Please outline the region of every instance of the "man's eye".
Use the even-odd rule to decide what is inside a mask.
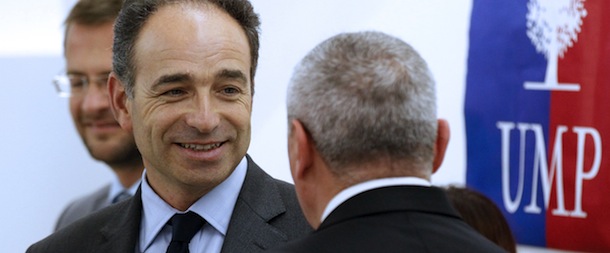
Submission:
[[[174,96],[179,96],[184,94],[186,93],[182,90],[177,89],[173,89],[168,91],[162,94],[164,95],[171,96],[176,97]]]
[[[71,88],[83,88],[81,87],[85,86],[85,80],[84,82],[83,78],[71,78],[69,79]]]
[[[227,87],[223,89],[223,92],[226,94],[235,94],[239,93],[239,90],[233,87]]]
[[[101,84],[103,86],[107,86],[108,80],[109,79],[108,76],[105,76],[105,77],[98,79],[98,84]]]

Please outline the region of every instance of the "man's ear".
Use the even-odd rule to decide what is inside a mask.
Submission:
[[[433,169],[432,173],[434,173],[438,170],[441,165],[443,161],[448,144],[450,137],[450,131],[449,126],[447,121],[443,119],[439,119],[437,122],[437,135],[434,152]]]
[[[113,113],[115,118],[124,130],[132,131],[132,123],[131,119],[129,101],[123,84],[113,71],[109,76],[108,83],[108,90],[109,92],[111,109]]]
[[[291,121],[290,130],[288,141],[288,147],[290,164],[292,176],[294,181],[301,180],[307,176],[308,170],[311,166],[313,161],[312,142],[307,131],[301,122],[295,119]]]

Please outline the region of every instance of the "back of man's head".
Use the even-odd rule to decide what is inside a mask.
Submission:
[[[287,101],[289,122],[295,119],[300,121],[311,136],[318,152],[333,173],[339,177],[350,173],[344,169],[366,165],[384,165],[375,176],[408,176],[429,175],[432,171],[432,164],[437,127],[434,81],[425,62],[413,48],[399,39],[379,32],[343,33],[324,41],[309,53],[296,68],[288,89]]]

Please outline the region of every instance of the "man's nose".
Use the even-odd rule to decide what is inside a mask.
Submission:
[[[92,112],[90,113],[106,110],[108,110],[110,105],[109,101],[109,97],[106,84],[100,85],[94,83],[90,83],[84,93],[82,108],[84,112]]]
[[[186,121],[187,125],[196,129],[202,133],[209,133],[213,131],[220,123],[220,119],[217,106],[216,107],[213,100],[208,96],[201,97],[201,96],[196,99],[194,99],[192,109],[187,113],[186,117]]]

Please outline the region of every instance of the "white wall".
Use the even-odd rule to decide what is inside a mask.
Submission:
[[[98,188],[113,176],[104,165],[90,159],[75,131],[68,112],[67,101],[56,97],[50,81],[53,75],[62,70],[63,64],[61,43],[63,38],[61,21],[75,0],[0,0],[0,75],[4,80],[0,94],[0,159],[0,177],[4,180],[0,187],[0,199],[4,203],[0,211],[2,227],[0,237],[4,243],[0,244],[0,252],[24,252],[27,246],[49,234],[60,212],[67,202],[78,196]],[[416,48],[428,62],[438,84],[439,117],[448,118],[452,131],[452,137],[444,165],[432,179],[435,185],[463,184],[465,180],[465,139],[463,115],[469,19],[472,2],[468,0],[379,0],[375,1],[355,0],[251,0],[262,19],[261,54],[256,82],[253,119],[253,139],[249,152],[258,164],[271,174],[291,182],[286,151],[285,90],[294,65],[316,44],[339,32],[377,30],[398,36]],[[520,252],[537,252],[542,250],[522,247]]]
[[[465,79],[467,44],[467,35],[471,4],[468,0],[452,1],[438,0],[416,1],[364,1],[342,0],[326,1],[322,0],[310,1],[276,1],[260,0],[253,3],[261,14],[262,24],[261,61],[256,80],[256,90],[253,121],[254,136],[250,152],[256,160],[269,170],[279,169],[276,175],[286,180],[291,179],[287,168],[287,155],[277,156],[286,153],[285,89],[295,64],[311,49],[320,42],[337,33],[366,30],[379,30],[399,37],[411,44],[428,62],[438,84],[439,117],[448,118],[453,131],[453,136],[443,168],[432,178],[435,184],[462,183],[465,179],[465,160],[464,131],[462,115]]]

